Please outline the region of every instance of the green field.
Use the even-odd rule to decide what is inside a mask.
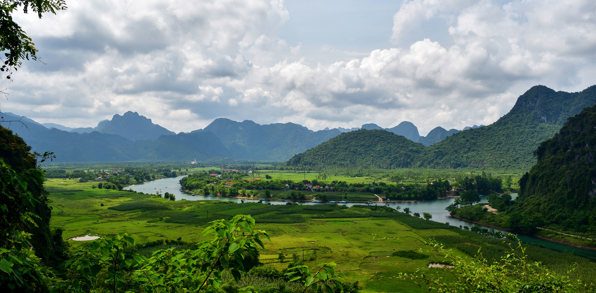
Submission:
[[[480,247],[486,259],[495,259],[506,252],[506,245],[501,241],[433,222],[406,215],[384,207],[347,207],[328,205],[306,206],[293,205],[279,206],[260,204],[237,204],[221,202],[206,202],[170,201],[152,196],[123,191],[92,189],[93,183],[79,183],[73,179],[49,179],[45,185],[50,194],[53,210],[51,226],[63,228],[65,239],[90,234],[104,235],[127,232],[140,244],[161,240],[180,240],[190,243],[205,240],[202,231],[209,221],[221,218],[229,218],[237,214],[250,214],[256,219],[257,227],[268,232],[272,241],[267,241],[259,259],[264,265],[282,269],[295,257],[310,266],[324,262],[337,262],[337,268],[348,282],[358,281],[363,292],[407,292],[426,291],[414,283],[397,278],[399,273],[412,272],[421,269],[432,275],[446,274],[443,270],[426,268],[430,262],[441,262],[444,258],[425,243],[432,239],[443,243],[457,255],[468,257],[475,255]],[[575,276],[591,282],[596,272],[596,263],[573,255],[560,253],[537,247],[531,247],[527,250],[530,258],[543,261],[548,267],[559,272],[565,272],[575,265],[582,268],[574,272]],[[79,242],[69,241],[72,246],[80,246]],[[286,257],[282,263],[279,258],[280,253]]]
[[[378,182],[412,184],[419,184],[438,179],[454,180],[458,176],[473,175],[477,175],[483,172],[505,180],[510,177],[512,188],[516,188],[520,177],[523,175],[524,171],[520,170],[490,169],[485,170],[471,169],[410,169],[409,168],[388,170],[386,169],[329,169],[320,171],[300,170],[277,170],[264,168],[255,170],[254,177],[265,177],[265,175],[269,175],[274,179],[298,181],[305,180],[320,180],[329,182],[336,181],[343,181],[349,183],[365,183]]]

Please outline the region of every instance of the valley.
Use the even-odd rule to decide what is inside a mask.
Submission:
[[[81,183],[71,179],[50,179],[45,184],[50,194],[53,209],[52,226],[62,228],[65,239],[88,234],[95,235],[115,234],[125,232],[131,235],[144,250],[152,250],[163,247],[164,241],[180,241],[177,243],[193,243],[207,239],[200,231],[212,220],[231,217],[236,214],[251,214],[256,220],[257,228],[267,231],[271,239],[264,242],[266,248],[261,252],[260,259],[264,266],[282,270],[295,258],[309,266],[331,261],[337,263],[336,269],[347,283],[357,282],[363,292],[427,292],[421,279],[419,283],[396,277],[403,273],[412,273],[419,269],[425,270],[427,274],[442,274],[441,270],[426,268],[429,262],[443,262],[445,258],[428,244],[431,240],[439,241],[458,255],[467,259],[473,257],[480,247],[484,257],[495,259],[507,249],[507,243],[492,237],[466,231],[459,228],[421,219],[383,206],[362,206],[344,207],[336,205],[270,205],[259,203],[238,204],[212,201],[171,201],[151,195],[138,194],[130,191],[102,190],[93,187],[93,182]],[[596,263],[574,255],[530,245],[526,251],[531,260],[540,260],[550,269],[565,273],[575,262],[583,268],[573,275],[589,282],[596,271]],[[425,257],[415,258],[401,252],[414,251]],[[83,243],[68,241],[74,247],[79,247]]]
[[[538,239],[542,238],[589,249],[596,247],[594,217],[594,109],[583,105],[593,105],[596,100],[595,86],[578,93],[557,92],[537,85],[521,96],[512,110],[495,123],[454,133],[433,144],[425,145],[408,122],[392,129],[407,132],[402,137],[370,123],[352,131],[327,130],[315,132],[295,124],[259,125],[253,122],[218,119],[205,129],[175,135],[133,112],[117,116],[93,129],[49,129],[36,124],[11,124],[25,141],[2,126],[2,179],[8,223],[5,230],[13,250],[2,252],[12,259],[3,272],[21,272],[20,266],[48,268],[54,275],[40,275],[35,283],[68,291],[106,290],[120,286],[122,290],[201,287],[208,285],[224,292],[234,292],[245,287],[261,292],[286,292],[317,291],[318,285],[348,292],[425,292],[445,287],[486,286],[511,290],[536,284],[582,292],[593,292],[596,267],[594,251],[571,248]],[[39,149],[38,142],[58,152],[39,155],[39,164],[28,143]],[[467,223],[474,222],[518,233],[518,238],[513,234]],[[89,243],[72,240],[83,235],[94,238]],[[54,160],[54,156],[70,158],[70,163]],[[520,279],[516,273],[521,270],[529,273]],[[132,117],[140,124],[122,122]],[[34,250],[40,258],[29,256]]]

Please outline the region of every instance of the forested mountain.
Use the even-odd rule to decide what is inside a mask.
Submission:
[[[416,159],[424,150],[424,146],[407,139],[384,130],[363,130],[365,129],[342,134],[305,152],[291,158],[288,162],[289,165],[317,168],[330,166],[341,167],[350,167],[357,166],[367,168],[397,168],[408,167],[415,163]]]
[[[529,169],[535,162],[533,152],[540,142],[551,137],[559,130],[566,119],[580,112],[583,108],[593,105],[596,101],[596,85],[578,93],[556,92],[544,86],[535,86],[519,97],[513,109],[507,114],[491,125],[470,129],[454,134],[439,142],[420,151],[416,151],[410,154],[412,164],[406,167],[455,168],[469,167],[484,168],[504,168]],[[402,165],[403,161],[397,164],[382,161],[374,162],[367,162],[363,165],[348,164],[331,159],[325,152],[330,151],[341,151],[345,154],[333,154],[333,157],[347,157],[359,151],[347,148],[337,149],[322,148],[317,147],[304,153],[309,160],[299,159],[303,153],[288,161],[288,165],[298,165],[303,162],[315,166],[344,166],[357,167]],[[369,154],[369,158],[381,158],[386,159],[382,154]],[[316,163],[310,160],[315,158],[323,161]],[[354,135],[365,135],[361,131]],[[374,152],[375,148],[371,148],[369,152]],[[443,131],[437,129],[438,135]],[[337,140],[336,144],[343,143]],[[347,141],[343,144],[350,145]],[[359,140],[368,139],[363,137]]]
[[[261,125],[249,120],[238,122],[223,118],[220,118],[215,120],[203,130],[209,132],[216,136],[230,152],[231,157],[244,160],[285,161],[293,155],[313,147],[340,134],[340,131],[335,129],[330,130],[312,131],[302,126],[292,123],[287,123],[283,124],[279,123],[265,125]]]
[[[596,105],[586,109],[576,116],[569,119],[558,133],[552,138],[543,142],[536,150],[537,162],[520,180],[520,194],[517,200],[513,214],[521,215],[530,225],[557,225],[563,228],[575,231],[596,233]]]
[[[556,92],[544,86],[535,86],[519,97],[513,109],[507,114],[491,125],[463,131],[453,135],[440,142],[429,147],[425,156],[418,166],[429,167],[458,168],[463,167],[502,168],[515,168],[528,169],[536,162],[532,154],[540,142],[552,137],[569,117],[578,113],[583,109],[592,105],[596,102],[596,85],[578,93]]]

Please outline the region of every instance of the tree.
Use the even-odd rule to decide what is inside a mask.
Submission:
[[[57,11],[66,9],[66,5],[64,0],[5,0],[0,3],[0,50],[4,52],[5,59],[0,69],[1,71],[6,73],[6,78],[10,79],[12,72],[17,70],[23,59],[28,60],[30,59],[37,60],[35,45],[32,40],[13,19],[13,14],[21,9],[25,13],[32,11],[36,13],[40,19],[44,13],[50,13],[55,14]]]
[[[432,216],[430,213],[424,212],[423,215],[424,219],[429,220],[433,217]]]
[[[462,193],[460,197],[461,201],[461,204],[472,204],[476,202],[480,201],[479,193],[474,190],[468,190],[463,193]]]
[[[411,211],[410,210],[410,209],[406,207],[406,208],[403,209],[404,213],[408,214],[409,215]]]
[[[30,149],[21,138],[15,135],[9,130],[0,125],[0,270],[0,291],[44,291],[48,284],[48,271],[41,261],[51,264],[50,258],[53,254],[52,236],[49,227],[51,211],[48,205],[47,193],[43,187],[43,171],[38,168],[35,155],[30,153]]]

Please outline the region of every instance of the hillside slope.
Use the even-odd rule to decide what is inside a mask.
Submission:
[[[413,142],[402,136],[396,135],[384,130],[359,130],[342,134],[303,153],[297,155],[293,157],[288,161],[288,165],[299,166],[304,166],[317,168],[330,167],[352,167],[357,166],[367,168],[396,168],[409,167],[416,161],[418,156],[424,151],[424,146]]]
[[[489,168],[505,168],[528,169],[535,163],[533,152],[540,143],[554,135],[568,118],[578,113],[583,109],[596,103],[596,85],[578,93],[556,92],[544,86],[535,86],[519,97],[513,109],[507,114],[491,125],[463,131],[450,136],[444,140],[429,147],[425,156],[421,160],[417,166],[424,167],[455,168],[466,167]]]
[[[543,142],[536,150],[537,162],[520,180],[520,195],[517,201],[516,209],[519,214],[529,216],[536,225],[556,225],[563,228],[581,232],[589,231],[592,235],[596,235],[596,105],[586,109],[576,116],[569,119],[557,135],[550,139]]]

